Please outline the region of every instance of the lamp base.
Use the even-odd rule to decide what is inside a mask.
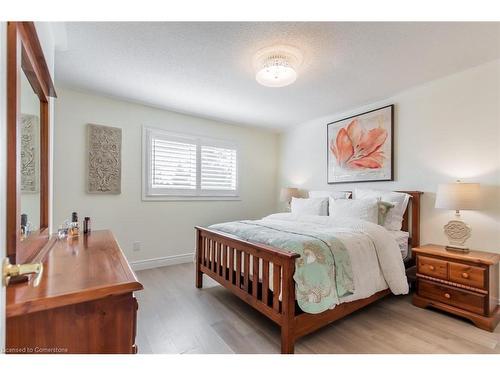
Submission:
[[[444,226],[444,232],[448,239],[450,245],[446,246],[445,249],[451,251],[468,252],[469,250],[464,244],[471,235],[471,227],[464,222],[460,220],[452,220]]]
[[[445,246],[445,249],[448,251],[453,251],[458,252],[467,253],[471,250],[470,249],[466,247],[450,246]]]

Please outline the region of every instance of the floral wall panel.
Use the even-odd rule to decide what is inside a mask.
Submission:
[[[87,191],[90,193],[96,193],[121,194],[121,154],[122,132],[120,128],[88,124],[88,174]]]
[[[21,114],[21,192],[26,193],[37,193],[39,189],[39,126],[39,122],[38,117],[27,114]]]
[[[360,182],[371,181],[388,181],[393,180],[393,105],[385,107],[327,124],[328,153],[327,172],[328,183]]]

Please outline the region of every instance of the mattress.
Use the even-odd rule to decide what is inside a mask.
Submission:
[[[400,231],[389,231],[390,235],[395,239],[401,251],[402,257],[404,261],[408,256],[409,254],[409,234],[408,232]]]

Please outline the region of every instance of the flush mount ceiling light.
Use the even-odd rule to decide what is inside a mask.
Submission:
[[[287,45],[279,45],[261,49],[255,54],[253,62],[256,70],[256,74],[255,78],[259,84],[269,87],[283,87],[292,84],[297,78],[297,70],[302,62],[302,55],[298,49]]]

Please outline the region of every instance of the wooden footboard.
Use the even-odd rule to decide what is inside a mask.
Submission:
[[[206,274],[234,293],[234,294],[281,326],[281,347],[282,353],[293,353],[294,347],[295,335],[293,331],[295,314],[295,284],[293,277],[295,270],[295,260],[300,254],[291,253],[265,245],[251,243],[230,235],[200,227],[196,227],[197,233],[196,266],[196,288],[202,288],[202,275]],[[272,270],[272,291],[270,286],[271,282],[271,268]]]

